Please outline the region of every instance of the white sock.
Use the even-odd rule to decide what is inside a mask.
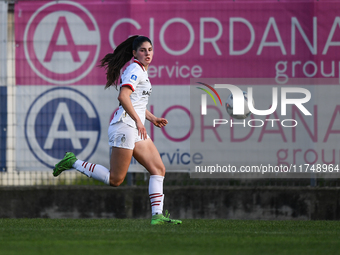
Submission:
[[[108,185],[109,185],[110,173],[110,171],[102,165],[94,164],[85,161],[79,160],[77,160],[73,165],[74,168],[78,171],[84,174],[89,177],[100,181]]]
[[[163,184],[164,176],[156,175],[152,175],[150,176],[149,185],[149,196],[151,204],[152,214],[153,215],[158,214],[162,214],[163,212],[163,203],[164,199],[163,188]]]

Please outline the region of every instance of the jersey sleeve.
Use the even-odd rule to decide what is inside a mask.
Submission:
[[[141,78],[142,73],[140,72],[142,71],[140,67],[136,64],[131,64],[123,73],[121,78],[122,80],[120,87],[126,86],[130,87],[132,91],[135,91],[136,87],[139,82]]]

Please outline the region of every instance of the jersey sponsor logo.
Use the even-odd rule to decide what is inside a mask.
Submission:
[[[31,17],[26,26],[24,36],[24,47],[26,59],[33,70],[37,75],[46,81],[57,84],[66,84],[73,83],[85,77],[93,68],[97,62],[100,49],[100,34],[98,26],[92,14],[84,7],[78,3],[70,1],[58,1],[48,3],[39,8]]]
[[[146,95],[150,96],[152,92],[152,88],[150,88],[149,91],[143,90],[142,95]]]
[[[137,80],[137,76],[136,75],[132,75],[130,79],[131,82],[132,80],[132,82]]]
[[[150,96],[152,91],[151,92],[151,88],[149,91],[145,91],[145,89],[142,94],[142,95],[146,95]]]
[[[101,129],[99,115],[91,101],[85,95],[78,91],[70,88],[54,88],[47,91],[38,96],[29,108],[25,122],[25,135],[29,148],[34,155],[40,162],[49,167],[53,168],[53,164],[63,158],[66,151],[70,151],[74,152],[76,156],[86,161],[90,158],[96,149],[100,138],[100,131]]]

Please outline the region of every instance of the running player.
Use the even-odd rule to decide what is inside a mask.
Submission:
[[[119,186],[124,180],[130,164],[132,156],[142,165],[145,167],[150,174],[149,187],[149,195],[152,211],[151,225],[168,224],[181,224],[182,221],[168,218],[170,215],[163,215],[163,203],[164,199],[163,188],[163,183],[165,172],[165,167],[162,161],[159,153],[153,142],[147,134],[144,124],[146,118],[156,126],[160,128],[164,127],[168,122],[166,119],[157,117],[147,110],[146,107],[152,88],[148,77],[147,70],[153,58],[153,48],[151,40],[144,36],[132,36],[120,44],[113,52],[106,55],[101,61],[101,67],[105,67],[107,71],[107,83],[105,88],[112,86],[117,86],[120,80],[120,90],[118,98],[120,105],[111,122],[108,129],[109,144],[112,148],[110,160],[110,170],[101,165],[94,164],[77,159],[72,152],[67,152],[62,160],[56,164],[52,175],[57,176],[65,170],[73,168],[86,175],[114,187]],[[128,66],[120,77],[120,71],[124,65],[134,57],[134,61]]]

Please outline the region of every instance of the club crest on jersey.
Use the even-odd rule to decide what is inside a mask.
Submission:
[[[137,80],[137,76],[136,75],[132,75],[130,79],[131,82],[132,80],[132,82]]]

